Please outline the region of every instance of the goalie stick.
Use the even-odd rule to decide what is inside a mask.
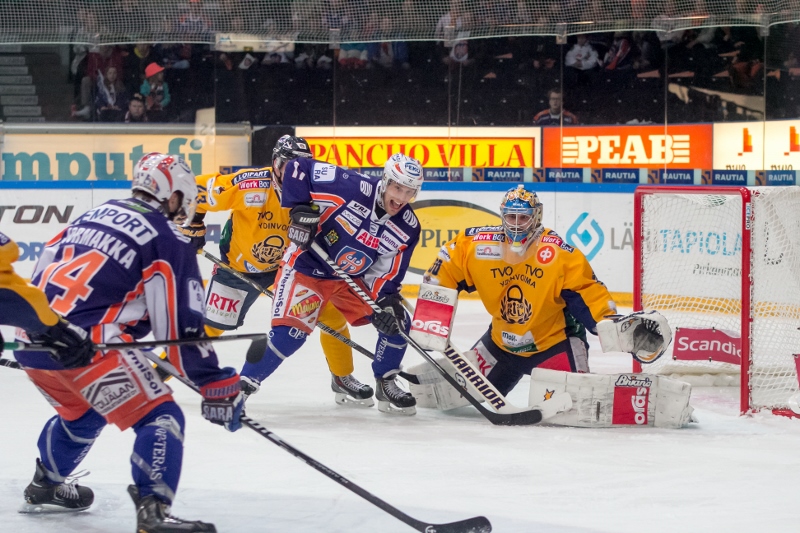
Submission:
[[[491,533],[492,527],[488,519],[482,516],[475,517],[455,522],[440,524],[434,524],[418,520],[405,513],[369,492],[288,443],[271,431],[254,420],[242,413],[240,420],[244,426],[249,428],[336,482],[414,529],[423,533]],[[180,381],[200,395],[200,389],[191,381],[180,374],[175,367],[152,352],[143,352],[160,370]],[[21,365],[16,361],[0,358],[0,365],[16,369],[22,369]],[[258,334],[262,336],[266,342],[266,334]],[[6,346],[18,343],[5,343]]]
[[[203,256],[227,272],[233,275],[242,281],[249,284],[255,289],[271,298],[274,298],[273,292],[235,270],[207,251],[203,250]],[[321,322],[317,322],[317,327],[322,331],[330,335],[355,350],[373,360],[375,359],[375,355],[371,352],[327,325]],[[420,384],[418,376],[401,371],[399,376],[411,383]],[[257,355],[255,359],[246,359],[251,363],[257,363],[263,356],[263,352]]]
[[[407,343],[411,346],[426,360],[435,368],[437,372],[486,418],[492,423],[498,425],[528,425],[540,423],[543,417],[539,409],[534,408],[517,412],[501,413],[488,409],[443,368],[436,360],[413,339],[409,337],[401,326],[400,333]],[[346,273],[340,268],[316,242],[312,241],[311,248],[319,257],[325,261],[336,274],[341,279],[376,312],[382,312],[382,310],[366,292]],[[485,400],[491,402],[490,397]],[[462,358],[468,365],[469,362]],[[476,390],[481,391],[476,386]]]

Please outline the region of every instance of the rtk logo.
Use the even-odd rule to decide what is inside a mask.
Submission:
[[[587,222],[589,214],[585,212],[579,216],[566,233],[566,242],[569,244],[578,248],[583,252],[587,259],[591,261],[600,250],[604,243],[604,234],[596,220],[592,219]]]

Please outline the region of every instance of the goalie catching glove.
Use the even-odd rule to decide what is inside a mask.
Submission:
[[[290,212],[290,224],[288,230],[288,238],[302,250],[308,250],[316,235],[320,221],[321,215],[319,207],[314,204],[310,205],[298,205],[292,208]]]
[[[666,350],[672,339],[671,329],[665,317],[656,311],[639,311],[626,316],[618,315],[609,316],[607,320],[600,321],[597,326],[597,332],[603,351],[608,352],[614,351],[630,353],[635,360],[643,364],[648,364],[657,360]]]

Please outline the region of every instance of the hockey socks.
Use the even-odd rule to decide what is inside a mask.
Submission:
[[[183,435],[185,424],[183,414],[175,402],[167,402],[159,405],[133,426],[136,436],[133,452],[131,458],[133,480],[142,498],[154,494],[163,502],[171,503],[175,496],[181,472],[183,449]]]
[[[288,326],[274,326],[269,334],[267,348],[262,358],[257,362],[246,361],[240,373],[240,377],[246,377],[260,383],[274,372],[283,361],[297,351],[305,342],[307,335],[296,328]]]
[[[94,410],[90,410],[74,421],[68,421],[57,415],[48,420],[39,438],[38,445],[41,461],[47,477],[53,483],[63,482],[76,468],[89,451],[95,440],[99,435],[106,423],[105,419]]]

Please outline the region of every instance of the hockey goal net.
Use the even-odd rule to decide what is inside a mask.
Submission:
[[[673,330],[673,341],[668,352],[655,362],[634,370],[668,375],[695,376],[694,383],[700,385],[741,384],[741,409],[742,413],[767,409],[779,414],[791,414],[788,401],[798,390],[798,367],[794,355],[800,351],[800,186],[766,188],[642,186],[635,192],[634,306],[635,310],[657,310],[667,318]]]

